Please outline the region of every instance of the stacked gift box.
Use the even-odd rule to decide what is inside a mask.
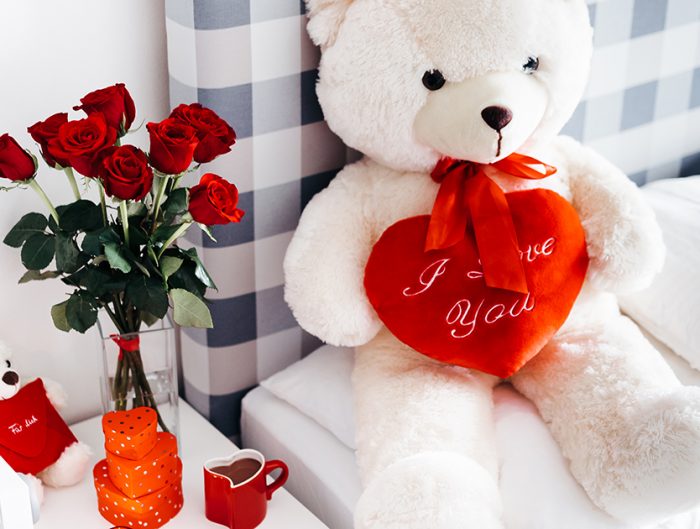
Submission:
[[[183,505],[182,486],[182,464],[177,453],[177,440],[171,433],[157,432],[157,415],[153,409],[143,407],[127,411],[112,412],[104,415],[102,423],[105,440],[106,458],[97,463],[93,472],[98,499],[99,510],[103,517],[115,525],[139,528],[159,528],[175,516]]]

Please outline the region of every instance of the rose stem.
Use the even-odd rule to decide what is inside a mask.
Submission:
[[[38,183],[34,177],[28,183],[31,188],[36,192],[45,204],[49,210],[51,215],[57,224],[59,223],[59,217],[57,211],[44,191]]]
[[[166,176],[160,177],[159,186],[156,196],[154,200],[154,205],[151,230],[151,234],[155,231],[155,227],[157,223],[158,214],[160,209],[160,205],[170,177],[171,176],[165,175]]]
[[[181,225],[169,238],[163,245],[157,255],[159,261],[166,249],[186,231],[194,223],[190,221]]]
[[[127,248],[131,247],[130,246],[129,233],[129,222],[128,217],[127,202],[126,200],[122,200],[119,205],[120,216],[122,221],[122,225],[124,233],[124,237]]]
[[[143,365],[139,350],[130,353],[130,359],[134,366],[134,372],[137,378],[135,383],[140,383],[142,390],[143,388],[145,399],[145,403],[156,411],[159,423],[164,432],[168,432],[169,431],[162,418],[157,406],[152,390],[143,370]]]
[[[103,225],[106,227],[108,224],[106,207],[104,190],[103,187],[102,182],[98,181],[98,188],[100,200],[100,204],[102,215],[103,221]]]
[[[74,195],[76,200],[80,200],[81,196],[75,177],[72,167],[65,167],[64,171],[68,179],[72,189]]]
[[[171,192],[174,190],[178,187],[179,182],[184,174],[185,173],[180,173],[180,174],[175,177],[174,177],[172,185],[170,190]]]

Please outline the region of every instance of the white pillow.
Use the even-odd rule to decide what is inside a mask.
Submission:
[[[668,252],[664,267],[651,286],[644,291],[621,297],[620,302],[622,309],[653,335],[683,357],[696,369],[700,369],[700,176],[656,181],[642,189],[647,200],[655,212],[663,233]]]
[[[344,444],[351,449],[355,449],[355,437],[351,377],[354,361],[354,351],[350,349],[325,345],[310,355],[259,384],[277,397],[287,402],[331,432]]]

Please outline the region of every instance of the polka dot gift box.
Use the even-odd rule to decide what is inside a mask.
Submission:
[[[105,415],[102,422],[105,439],[106,459],[98,462],[93,471],[99,510],[103,517],[113,524],[137,529],[160,528],[177,514],[183,505],[182,486],[182,464],[177,454],[177,439],[170,433],[157,432],[157,415],[151,408],[142,407],[127,411],[112,412]]]

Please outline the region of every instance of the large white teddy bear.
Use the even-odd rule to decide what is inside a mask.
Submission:
[[[439,160],[449,158],[483,164],[490,179],[507,192],[535,188],[553,189],[573,206],[582,224],[589,264],[582,289],[565,322],[533,358],[510,378],[510,382],[536,405],[570,464],[570,470],[597,506],[617,518],[637,525],[665,518],[694,506],[700,499],[700,388],[684,387],[635,325],[620,314],[614,295],[645,287],[662,265],[664,249],[659,228],[636,186],[618,168],[572,139],[556,136],[574,111],[586,84],[592,51],[592,33],[584,0],[308,0],[310,36],[322,49],[318,95],[330,128],[366,157],[344,169],[306,208],[285,259],[286,297],[298,321],[307,330],[330,344],[357,347],[354,377],[358,459],[365,489],[356,510],[356,528],[502,529],[491,393],[501,378],[439,361],[407,346],[385,326],[367,295],[365,271],[374,247],[387,229],[403,219],[431,214],[441,185],[430,176]],[[527,155],[557,168],[555,175],[531,180],[510,176],[491,165],[514,154]],[[443,271],[436,269],[419,283],[427,288]],[[479,352],[487,357],[504,353],[496,349]]]

